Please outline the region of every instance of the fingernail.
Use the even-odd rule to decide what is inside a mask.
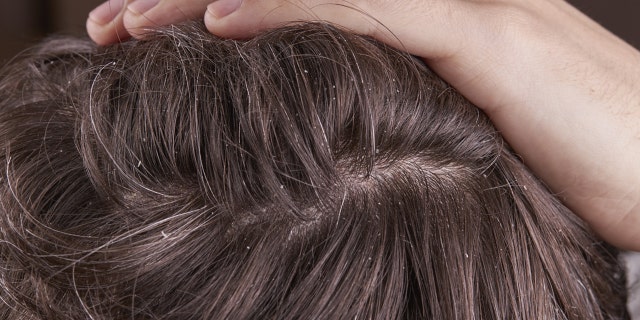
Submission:
[[[106,24],[112,21],[118,14],[124,6],[125,0],[110,0],[103,3],[89,13],[89,18],[96,23],[102,25]]]
[[[154,7],[159,3],[159,0],[137,0],[132,3],[128,5],[127,9],[133,12],[134,14],[141,15],[148,11]]]
[[[238,9],[242,5],[242,0],[217,0],[209,5],[207,8],[207,12],[215,18],[218,19],[222,18],[232,13]]]

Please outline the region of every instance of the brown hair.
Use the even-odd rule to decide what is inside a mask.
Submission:
[[[624,274],[612,249],[602,243],[530,173],[483,114],[415,58],[366,38],[318,23],[278,28],[248,41],[220,40],[206,33],[200,25],[190,24],[159,30],[147,41],[133,41],[99,49],[85,40],[50,39],[4,69],[0,86],[0,262],[0,317],[7,319],[580,319],[626,318]]]

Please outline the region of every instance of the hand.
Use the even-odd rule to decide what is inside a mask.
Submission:
[[[212,0],[185,0],[181,1],[153,0],[111,0],[104,3],[90,13],[86,25],[88,33],[95,42],[101,45],[106,45],[127,39],[132,36],[139,37],[143,36],[146,31],[155,26],[167,25],[193,19],[201,19]]]
[[[112,22],[99,27],[90,17],[87,28],[94,41],[103,44],[113,42],[120,36],[144,36],[140,28],[171,23],[203,15],[208,29],[217,35],[236,38],[248,37],[264,29],[299,20],[324,20],[341,25],[358,33],[369,35],[422,57],[432,68],[470,100],[484,110],[527,165],[535,171],[567,205],[607,241],[622,248],[640,250],[640,53],[607,31],[562,0],[403,0],[243,0],[218,0],[209,4],[202,0],[161,0],[157,6],[143,14],[134,14],[137,0],[128,9],[120,11]]]

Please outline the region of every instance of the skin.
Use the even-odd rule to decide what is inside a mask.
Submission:
[[[562,0],[350,0],[217,0],[160,0],[158,5],[141,14],[135,4],[128,6],[111,5],[114,18],[105,22],[94,10],[87,21],[88,34],[99,44],[108,44],[131,36],[144,38],[144,28],[204,17],[208,29],[218,36],[246,39],[261,30],[300,20],[324,20],[341,25],[357,33],[368,35],[422,57],[441,76],[489,115],[494,123],[528,166],[577,214],[585,220],[603,239],[621,248],[640,251],[640,125],[640,53]]]

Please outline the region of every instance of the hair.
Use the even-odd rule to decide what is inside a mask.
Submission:
[[[154,31],[147,41],[132,41],[100,48],[85,40],[64,38],[47,40],[4,68],[0,82],[0,317],[7,319],[574,319],[626,319],[624,274],[613,249],[602,242],[533,176],[488,120],[487,116],[429,70],[420,60],[370,39],[319,22],[272,29],[248,41],[224,40],[208,34],[200,24],[191,23]]]

